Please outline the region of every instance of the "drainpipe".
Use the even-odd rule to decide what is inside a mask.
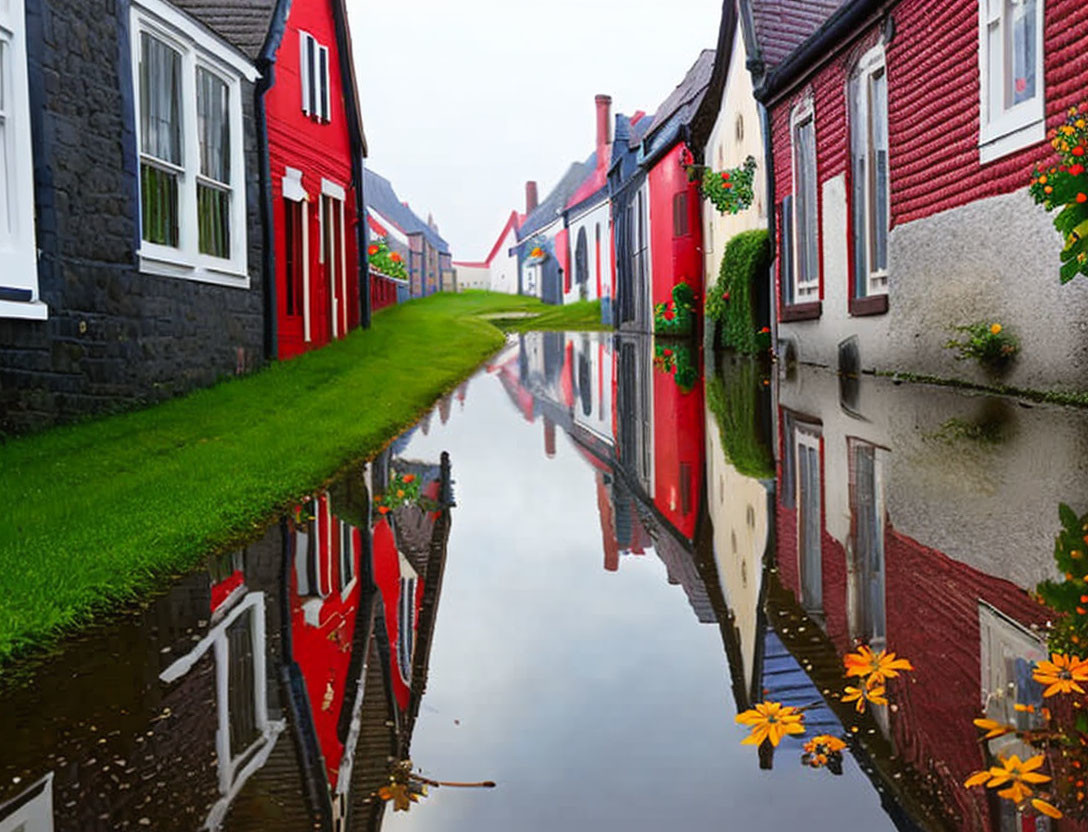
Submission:
[[[258,148],[262,234],[262,283],[264,295],[264,350],[266,360],[272,361],[278,359],[275,240],[267,115],[264,96],[274,83],[275,56],[283,37],[290,0],[278,0],[269,31],[256,63],[260,75],[255,86],[254,100]]]
[[[772,134],[770,115],[763,103],[757,102],[763,136],[765,168],[768,239],[773,251],[769,271],[769,313],[772,344],[777,346],[778,336],[778,328],[776,280],[777,266],[776,226],[775,185]]]

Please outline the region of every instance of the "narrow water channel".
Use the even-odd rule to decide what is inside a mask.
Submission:
[[[816,368],[777,368],[720,357],[705,369],[687,346],[611,334],[552,333],[521,336],[371,463],[355,466],[326,491],[308,496],[245,548],[217,556],[138,611],[72,640],[0,684],[0,832],[139,829],[172,830],[527,830],[1080,830],[1077,820],[1016,815],[1009,802],[962,782],[1016,742],[1010,735],[983,742],[972,720],[982,715],[1023,725],[1030,716],[1012,704],[1042,705],[1031,664],[1047,655],[1043,629],[1051,614],[1029,594],[1038,581],[1057,576],[1052,555],[1060,502],[1088,510],[1088,418],[1084,413],[872,378],[846,379]],[[862,643],[907,657],[914,668],[887,682],[887,705],[844,702],[843,657]],[[805,733],[756,749],[734,717],[765,700],[803,708]],[[847,747],[819,768],[803,764],[804,744],[819,734],[843,739]],[[427,786],[423,781],[494,782],[494,787]]]

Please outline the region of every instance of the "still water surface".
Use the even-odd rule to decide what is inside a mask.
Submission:
[[[5,747],[0,756],[0,832],[98,829],[389,830],[931,829],[968,830],[1081,829],[1073,821],[1017,817],[1008,803],[962,789],[963,778],[990,761],[971,719],[1007,707],[986,694],[1012,689],[1021,703],[1039,699],[1029,667],[1046,653],[1039,631],[1049,614],[1025,591],[1052,574],[1058,504],[1088,495],[1088,420],[1080,413],[867,378],[853,382],[810,367],[772,376],[770,369],[723,358],[703,376],[680,347],[667,353],[647,339],[571,333],[522,336],[369,465],[356,466],[326,492],[310,495],[243,550],[220,555],[133,615],[78,638],[0,692]],[[916,671],[888,685],[890,706],[858,713],[842,701],[842,656],[860,642],[908,655]],[[765,698],[804,707],[808,734],[759,751],[740,742],[748,733],[733,717]],[[379,796],[396,761],[409,759],[422,777],[446,781],[496,781],[496,788],[438,787],[404,813]],[[848,739],[840,773],[801,765],[802,744],[817,733]]]

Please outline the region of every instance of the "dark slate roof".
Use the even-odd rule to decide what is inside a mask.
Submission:
[[[773,70],[820,28],[843,4],[844,0],[750,0],[752,18],[757,42],[767,71]]]
[[[594,170],[596,165],[596,151],[583,163],[573,163],[556,186],[527,218],[517,232],[517,238],[519,242],[529,238],[556,219],[563,211],[568,201],[588,174]]]
[[[449,245],[441,236],[399,199],[389,181],[368,167],[364,169],[364,192],[366,205],[396,224],[406,234],[422,233],[431,245],[441,253],[450,254]]]
[[[206,26],[253,60],[258,58],[268,35],[273,15],[277,4],[275,0],[171,0],[172,4]]]
[[[672,145],[679,134],[681,127],[689,123],[696,114],[709,86],[715,63],[715,50],[704,49],[687,73],[682,81],[666,99],[657,110],[652,123],[645,134],[643,159],[652,159],[656,153]]]

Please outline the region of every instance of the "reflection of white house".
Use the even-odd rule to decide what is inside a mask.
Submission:
[[[282,720],[269,720],[267,704],[266,638],[265,627],[265,595],[261,592],[250,592],[241,597],[228,611],[216,610],[222,617],[188,654],[171,664],[160,676],[162,683],[171,684],[186,676],[206,654],[211,654],[215,663],[217,727],[216,750],[220,798],[209,811],[204,828],[211,830],[218,829],[232,802],[249,778],[265,764],[285,724]]]
[[[49,773],[21,794],[0,806],[0,832],[54,832],[52,783],[54,774]]]
[[[742,476],[726,458],[716,420],[708,407],[706,414],[707,474],[706,490],[708,510],[713,530],[713,552],[723,596],[739,638],[742,659],[745,691],[752,691],[757,647],[761,633],[759,622],[764,557],[769,543],[771,495],[766,484],[758,479]]]
[[[579,333],[566,335],[567,343],[572,346],[575,399],[573,418],[575,423],[609,444],[613,442],[612,407],[612,385],[614,366],[614,356],[611,338],[604,334]]]

